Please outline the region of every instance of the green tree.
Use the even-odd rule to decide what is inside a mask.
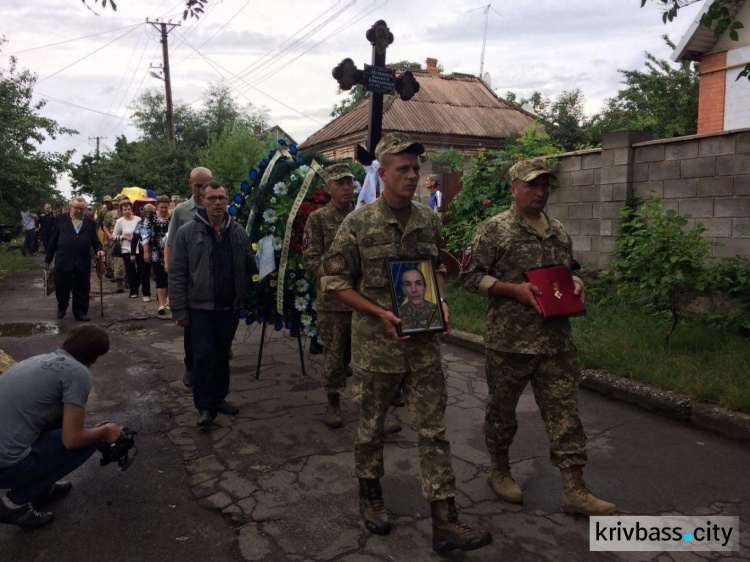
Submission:
[[[249,126],[238,126],[226,130],[206,147],[197,152],[198,160],[204,166],[211,170],[215,179],[224,183],[230,194],[239,189],[239,185],[247,176],[249,169],[256,165],[269,150],[270,141],[258,137]]]
[[[695,134],[697,129],[699,77],[698,73],[699,65],[690,61],[674,64],[666,60],[656,58],[653,54],[646,52],[646,70],[620,70],[625,87],[613,98],[606,100],[604,110],[592,119],[593,138],[600,144],[602,134],[609,131],[625,129],[651,129],[654,133],[655,138],[667,138]],[[663,39],[673,49],[674,45],[665,34]]]
[[[76,132],[61,126],[54,120],[41,116],[39,112],[45,105],[45,101],[32,102],[33,91],[37,77],[28,70],[18,70],[16,57],[10,57],[8,69],[0,68],[0,190],[2,197],[0,208],[0,222],[16,224],[20,221],[20,211],[30,209],[39,209],[47,202],[60,204],[62,196],[56,189],[57,178],[59,174],[69,169],[72,152],[58,153],[41,151],[39,145],[47,139],[55,139],[58,135],[72,134]],[[0,46],[4,43],[4,39],[0,39]]]
[[[660,198],[651,196],[641,209],[627,208],[620,212],[622,220],[622,232],[616,243],[614,266],[620,285],[617,290],[647,305],[646,310],[656,313],[668,312],[671,324],[664,340],[665,347],[669,347],[669,341],[689,305],[700,295],[710,294],[714,288],[709,267],[710,247],[718,245],[704,239],[705,227],[701,222],[691,229],[687,227],[689,215],[679,215],[673,210],[666,210]]]
[[[467,155],[467,153],[458,151],[452,147],[445,150],[438,151],[428,154],[428,160],[432,162],[449,163],[451,167],[451,171],[454,172],[461,171],[463,168],[464,159]]]
[[[518,100],[517,96],[509,91],[507,95],[507,100],[520,106],[530,104],[540,123],[549,136],[550,142],[562,148],[561,152],[585,149],[593,147],[589,123],[584,112],[585,98],[580,89],[566,91],[554,98],[547,97],[538,92],[534,92],[529,98]]]
[[[166,104],[164,94],[154,91],[145,91],[133,106],[133,120],[141,135],[140,139],[130,142],[123,136],[117,139],[114,150],[99,156],[85,156],[72,172],[72,185],[77,193],[90,195],[99,201],[105,195],[111,195],[124,186],[139,186],[160,193],[189,195],[187,180],[190,170],[197,165],[208,165],[201,159],[210,154],[214,161],[221,160],[214,145],[223,147],[232,153],[224,157],[222,169],[239,169],[240,163],[246,173],[250,166],[246,165],[248,158],[257,153],[254,147],[265,142],[262,131],[265,127],[265,114],[251,107],[238,104],[224,85],[210,85],[203,95],[204,107],[199,110],[180,103],[174,104],[176,144],[171,145],[166,142]],[[239,154],[236,149],[243,146],[249,150],[247,155]],[[229,180],[213,170],[216,178],[229,184]],[[229,167],[229,157],[238,159],[235,168]],[[249,139],[254,136],[259,141],[251,145]]]

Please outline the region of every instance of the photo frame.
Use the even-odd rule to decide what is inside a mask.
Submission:
[[[411,257],[387,258],[386,263],[392,302],[392,312],[403,321],[397,328],[399,336],[429,333],[440,333],[446,331],[446,324],[443,312],[443,308],[439,300],[438,286],[433,257]]]

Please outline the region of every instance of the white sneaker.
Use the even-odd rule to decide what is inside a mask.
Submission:
[[[150,302],[151,299],[150,296],[144,296],[142,299],[143,302]]]

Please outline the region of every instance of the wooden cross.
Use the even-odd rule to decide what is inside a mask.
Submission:
[[[393,42],[394,37],[384,20],[379,20],[366,32],[366,37],[372,45],[372,65],[366,65],[364,70],[357,69],[351,58],[346,58],[332,70],[332,75],[338,82],[341,90],[347,91],[357,84],[362,84],[365,90],[370,91],[370,99],[367,144],[366,149],[359,144],[355,145],[355,158],[364,165],[370,165],[375,158],[374,151],[382,136],[383,95],[397,91],[401,100],[408,101],[419,91],[420,87],[412,72],[407,70],[400,76],[396,78],[396,70],[385,66],[385,56],[387,47]]]

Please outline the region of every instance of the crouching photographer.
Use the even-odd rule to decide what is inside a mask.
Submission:
[[[109,338],[103,329],[94,325],[83,325],[72,328],[60,349],[21,361],[0,376],[0,489],[10,489],[0,500],[0,522],[33,528],[51,522],[53,513],[36,511],[42,506],[67,494],[71,488],[71,483],[59,480],[77,468],[96,452],[100,444],[113,443],[126,436],[120,427],[105,420],[92,427],[84,425],[87,400],[92,387],[92,376],[89,369],[99,357],[107,353],[110,345]]]

